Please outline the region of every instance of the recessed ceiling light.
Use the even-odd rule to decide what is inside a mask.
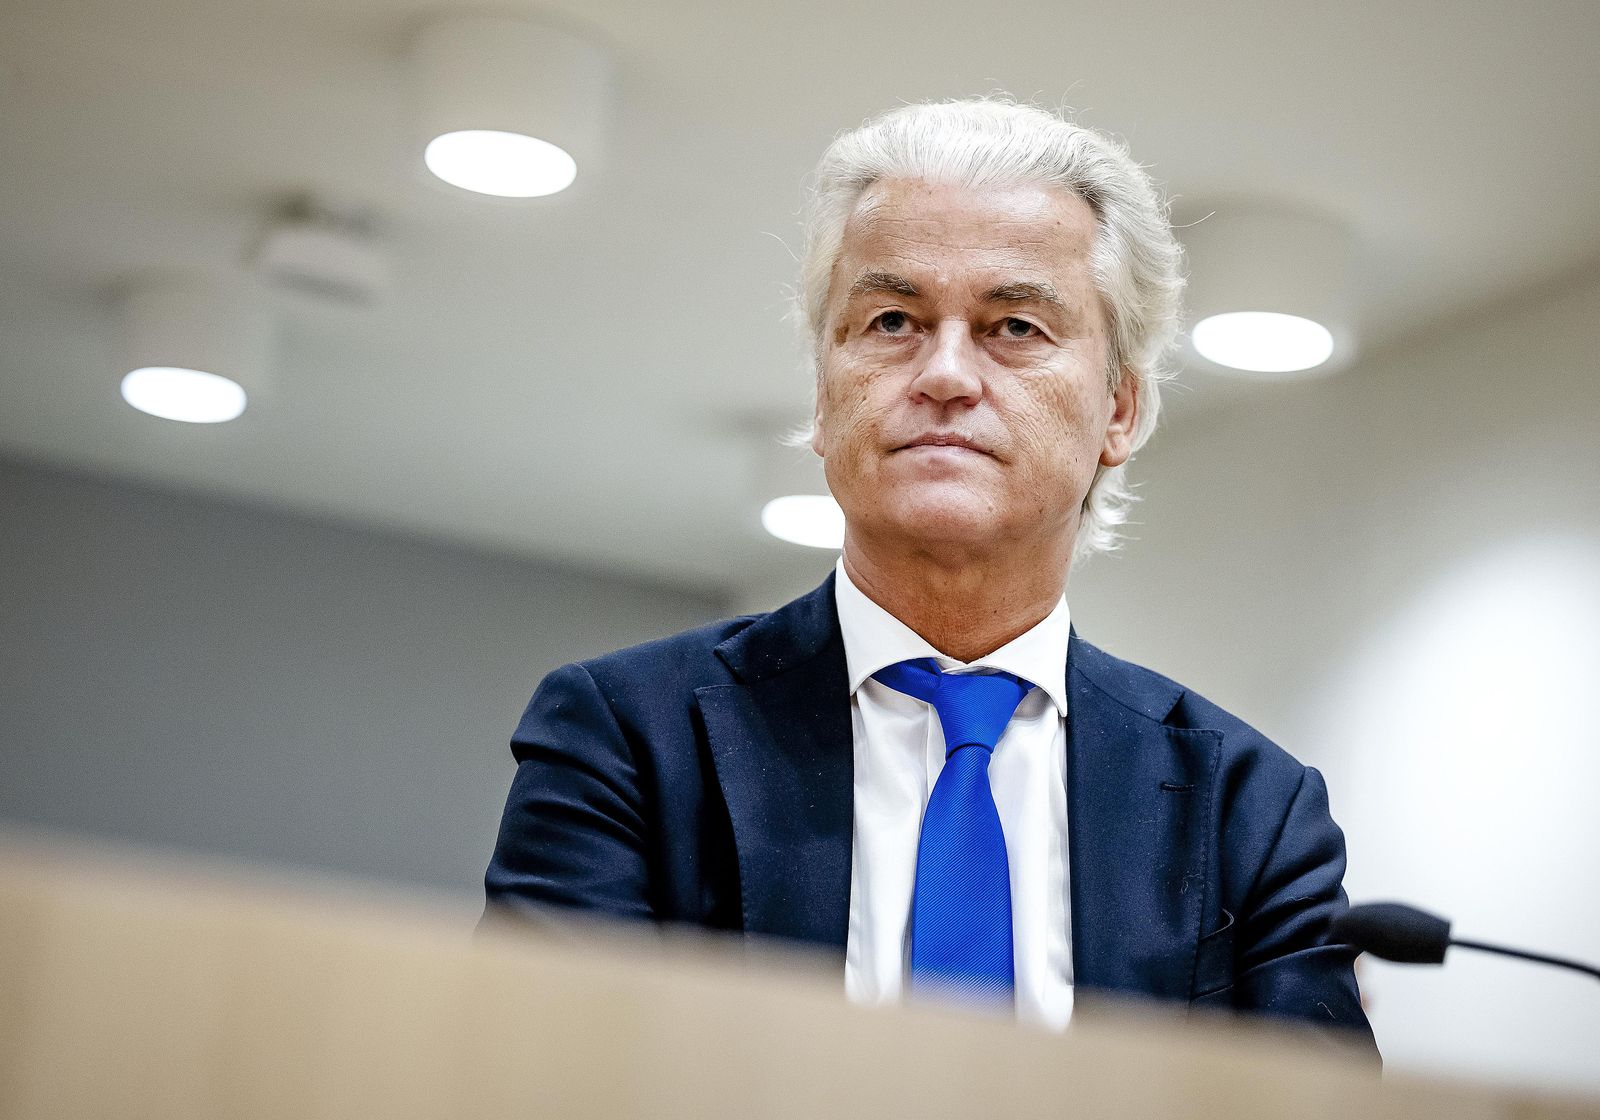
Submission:
[[[441,180],[469,191],[503,197],[526,198],[554,194],[570,186],[577,174],[577,164],[568,153],[553,143],[517,133],[491,130],[461,130],[438,136],[426,145],[424,163]]]
[[[1282,201],[1226,199],[1219,202],[1201,219],[1182,227],[1189,274],[1185,297],[1190,317],[1189,339],[1195,355],[1225,370],[1270,375],[1316,372],[1317,376],[1333,373],[1353,361],[1358,347],[1356,283],[1357,244],[1353,229],[1338,217]]]
[[[245,410],[247,399],[244,389],[232,380],[209,372],[175,367],[144,367],[127,373],[121,383],[121,393],[125,401],[136,409],[158,417],[191,423],[218,423],[235,419]]]
[[[835,550],[842,548],[845,529],[843,513],[835,500],[829,495],[804,494],[782,496],[769,501],[762,510],[761,518],[763,526],[769,534],[787,542],[813,547]]]
[[[1304,371],[1320,366],[1332,356],[1334,349],[1333,335],[1326,327],[1308,318],[1276,312],[1244,311],[1211,315],[1194,326],[1191,337],[1196,351],[1209,360],[1223,366],[1251,372],[1284,373]]]
[[[256,285],[242,278],[189,276],[150,277],[124,291],[124,347],[119,367],[123,372],[120,389],[126,403],[151,415],[191,423],[217,423],[235,419],[268,380],[271,322]]]
[[[469,191],[502,197],[529,198],[553,194],[572,184],[580,164],[587,169],[599,153],[611,81],[609,60],[599,49],[566,30],[516,16],[451,15],[425,26],[411,45],[415,139],[427,168],[441,180]]]

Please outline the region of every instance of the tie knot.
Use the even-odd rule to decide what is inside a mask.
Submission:
[[[1034,685],[1010,673],[959,674],[942,672],[932,658],[920,658],[889,665],[872,676],[889,687],[927,702],[938,712],[944,732],[947,756],[960,748],[975,745],[992,752],[1020,702]]]

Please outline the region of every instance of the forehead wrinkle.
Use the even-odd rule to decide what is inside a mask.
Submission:
[[[895,220],[889,223],[878,221],[863,229],[847,230],[840,261],[853,256],[863,275],[870,272],[897,275],[893,265],[899,260],[908,260],[920,269],[932,267],[942,271],[953,266],[960,271],[1019,272],[1028,273],[1054,272],[1063,277],[1088,267],[1090,243],[1074,236],[1060,237],[1060,230],[1040,230],[1034,222],[975,221],[965,230],[954,231],[939,219]]]
[[[948,207],[928,203],[933,191],[907,192],[895,189],[888,181],[881,181],[862,194],[845,224],[859,226],[859,233],[876,232],[905,237],[907,233],[894,233],[884,227],[940,226],[936,236],[943,241],[951,236],[950,222],[975,235],[978,243],[990,242],[993,230],[1021,226],[1032,235],[1029,240],[1059,237],[1082,244],[1091,244],[1101,223],[1097,212],[1078,194],[1047,189],[1048,198],[1028,200],[1008,213],[977,215],[951,215]],[[980,194],[988,193],[972,188],[950,188]],[[1003,189],[993,193],[1004,197],[1013,193]]]

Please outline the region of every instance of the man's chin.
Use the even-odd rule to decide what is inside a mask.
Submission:
[[[943,495],[923,491],[915,496],[905,495],[891,507],[855,518],[846,519],[858,524],[872,537],[899,542],[909,548],[993,545],[1007,536],[1005,522],[997,515],[993,504],[969,495]]]

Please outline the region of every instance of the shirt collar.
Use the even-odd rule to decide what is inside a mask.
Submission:
[[[1006,671],[1027,680],[1047,694],[1063,718],[1067,713],[1065,674],[1070,628],[1070,612],[1064,595],[1045,619],[997,650],[968,664],[944,655],[856,587],[846,571],[841,558],[836,567],[835,596],[846,656],[850,693],[852,697],[865,681],[883,667],[913,658],[933,658],[944,671],[959,671],[983,668]]]

